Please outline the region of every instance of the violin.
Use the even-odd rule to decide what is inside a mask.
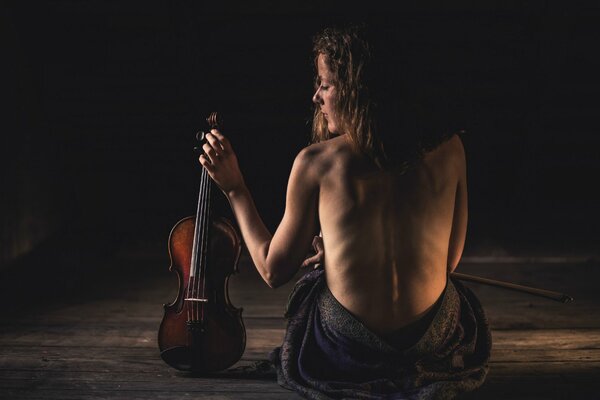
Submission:
[[[170,233],[168,243],[171,264],[169,270],[177,275],[179,286],[177,297],[172,303],[164,305],[164,314],[158,333],[158,343],[161,357],[168,365],[179,370],[202,373],[218,371],[228,368],[240,359],[245,349],[246,335],[241,308],[235,308],[231,303],[228,293],[228,280],[231,275],[238,272],[238,262],[241,251],[241,237],[232,224],[224,218],[211,216],[211,194],[214,183],[203,167],[196,215],[185,218],[176,223]],[[218,128],[217,114],[212,112],[207,121],[211,128]],[[204,134],[196,138],[204,142]]]

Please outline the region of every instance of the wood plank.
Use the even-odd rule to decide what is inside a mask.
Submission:
[[[127,371],[131,367],[139,374],[146,374],[151,373],[164,374],[171,370],[160,359],[157,349],[132,350],[116,349],[112,352],[100,351],[96,349],[78,348],[34,348],[16,347],[4,352],[0,360],[0,381],[6,373],[12,376],[22,370],[26,374],[40,372],[51,373],[54,369],[65,372],[90,372],[107,373],[115,371]],[[600,350],[596,349],[572,350],[507,349],[503,350],[493,349],[490,364],[492,370],[496,370],[496,365],[513,364],[527,364],[526,368],[531,368],[532,364],[549,363],[589,363],[590,368],[596,363],[600,363]],[[260,349],[253,349],[244,353],[243,359],[232,368],[248,365],[255,361],[266,360],[272,348],[271,346]]]
[[[222,373],[204,377],[192,376],[180,372],[154,373],[144,373],[139,375],[134,371],[55,371],[16,371],[10,374],[4,372],[0,379],[3,388],[14,388],[30,386],[33,380],[38,384],[47,384],[49,388],[64,385],[68,387],[70,383],[95,384],[106,384],[118,382],[131,383],[131,388],[143,389],[145,384],[160,385],[169,387],[182,381],[182,389],[197,386],[202,386],[211,390],[218,390],[211,387],[226,384],[236,386],[240,383],[248,386],[248,390],[252,390],[255,384],[266,381],[276,384],[269,374],[269,379],[245,378],[239,373]],[[575,362],[543,362],[530,365],[516,365],[512,363],[498,363],[491,368],[488,377],[488,382],[505,382],[513,380],[541,380],[556,379],[576,383],[592,382],[598,385],[597,378],[600,371],[600,362],[589,363]],[[217,389],[223,391],[237,391],[237,389]]]
[[[157,329],[133,328],[128,330],[113,328],[80,327],[76,329],[65,330],[64,328],[46,330],[44,326],[27,331],[16,331],[11,334],[0,335],[0,346],[34,346],[38,345],[49,346],[99,348],[111,348],[116,349],[136,347],[143,348],[149,347],[157,349]],[[256,347],[277,346],[283,341],[284,328],[257,328],[247,330],[247,348],[251,349]]]
[[[265,386],[263,389],[255,392],[247,392],[239,391],[232,393],[216,392],[212,392],[205,390],[194,392],[174,392],[170,390],[137,390],[135,391],[122,389],[118,391],[102,391],[97,389],[91,390],[74,390],[64,389],[46,390],[42,391],[29,389],[23,390],[18,389],[8,390],[3,390],[2,394],[6,399],[45,400],[51,399],[70,400],[102,400],[106,399],[117,400],[168,400],[185,398],[190,397],[211,400],[287,400],[285,399],[295,400],[302,399],[299,395],[289,391],[282,392],[271,390],[271,386]]]
[[[84,380],[70,379],[56,376],[51,379],[43,378],[32,381],[28,379],[18,380],[3,380],[2,384],[5,389],[16,389],[34,386],[36,390],[58,390],[62,389],[77,390],[85,390],[89,389],[108,392],[113,391],[163,391],[167,390],[176,393],[210,392],[215,393],[235,393],[252,392],[259,393],[267,388],[271,392],[285,393],[285,389],[281,388],[275,381],[240,379],[233,380],[226,378],[199,378],[163,379],[159,379],[139,381],[135,380],[95,380],[93,376]]]
[[[12,332],[0,335],[0,346],[54,346],[100,348],[129,348],[133,347],[148,348],[156,348],[157,330],[145,328],[128,328],[122,330],[116,327],[109,328],[88,326],[87,325],[67,330],[63,327],[29,327],[29,329],[16,329]],[[493,335],[493,349],[600,349],[600,329],[552,329],[550,330],[494,330]],[[274,347],[281,343],[284,333],[284,328],[248,328],[247,333],[247,349]]]
[[[216,378],[206,379],[198,378],[170,377],[161,374],[154,376],[154,383],[124,374],[114,374],[104,377],[98,373],[85,376],[78,376],[71,373],[66,374],[56,371],[43,377],[29,377],[12,379],[8,382],[4,379],[0,380],[4,393],[11,393],[19,399],[19,394],[35,392],[52,393],[68,392],[73,393],[101,393],[105,396],[128,394],[138,394],[148,391],[147,398],[154,398],[155,393],[161,393],[167,390],[175,397],[197,393],[230,396],[228,395],[255,394],[265,391],[269,393],[279,393],[284,396],[290,394],[275,386],[275,382],[221,379]],[[517,368],[511,363],[494,365],[484,386],[473,398],[497,399],[504,398],[573,398],[565,395],[573,394],[572,389],[577,388],[578,395],[597,393],[598,386],[597,377],[600,370],[600,363],[594,363],[592,370],[587,363],[544,363],[533,368]]]
[[[493,347],[496,349],[521,349],[525,348],[530,349],[600,349],[600,330],[594,329],[585,330],[581,329],[577,330],[567,329],[557,329],[555,330],[506,330],[492,331]]]
[[[600,349],[555,349],[551,348],[545,349],[517,348],[519,349],[508,348],[504,349],[493,348],[490,362],[491,368],[495,368],[495,365],[509,362],[516,363],[529,363],[552,362],[600,362]]]

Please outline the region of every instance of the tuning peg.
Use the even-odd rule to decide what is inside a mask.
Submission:
[[[222,120],[220,116],[217,112],[211,112],[211,113],[207,118],[206,120],[211,129],[215,129],[221,127],[222,125]]]
[[[193,149],[196,154],[202,154],[203,150],[202,146],[204,143],[206,139],[205,137],[206,133],[204,131],[200,130],[195,135],[196,140],[199,142],[199,145],[194,147]]]

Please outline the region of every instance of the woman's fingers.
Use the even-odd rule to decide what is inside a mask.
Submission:
[[[205,155],[207,155],[209,160],[211,164],[215,164],[219,156],[216,150],[212,147],[210,143],[205,143],[202,147]]]
[[[199,160],[202,166],[208,170],[206,171],[212,172],[214,171],[214,167],[211,163],[208,158],[205,154],[201,154],[203,155],[200,155]]]
[[[203,154],[200,158],[200,162],[207,171],[213,180],[223,192],[227,193],[230,191],[243,186],[244,182],[243,177],[239,168],[235,154],[229,143],[218,130],[214,129],[205,135],[206,142],[202,146]]]
[[[212,131],[207,133],[206,135],[206,139],[210,144],[215,151],[219,154],[223,153],[225,149],[224,149],[223,145],[215,135],[216,134],[212,133],[217,131],[218,130],[214,129]]]
[[[305,268],[311,266],[312,264],[316,268],[320,265],[321,261],[321,257],[318,255],[314,255],[304,260],[301,266],[301,268]]]
[[[313,265],[317,269],[323,262],[324,257],[324,253],[323,242],[322,237],[318,236],[314,236],[312,245],[316,254],[313,255],[305,259],[301,266],[303,268]]]
[[[207,135],[207,139],[212,136],[219,144],[223,152],[228,152],[232,149],[231,148],[230,144],[227,138],[222,135],[217,129],[212,129],[210,133]]]
[[[203,146],[204,153],[208,156],[209,161],[213,164],[215,164],[221,156],[226,154],[228,152],[227,149],[230,146],[226,138],[216,129],[212,129],[211,132],[207,133],[205,137],[206,138],[206,142]]]

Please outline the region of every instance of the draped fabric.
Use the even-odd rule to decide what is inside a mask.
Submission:
[[[459,282],[449,279],[445,290],[438,302],[420,338],[406,348],[400,348],[392,343],[402,343],[404,338],[380,337],[371,331],[345,309],[333,296],[327,287],[323,269],[318,269],[310,272],[298,281],[290,296],[286,312],[288,324],[283,344],[271,353],[270,358],[277,371],[278,383],[310,399],[450,399],[481,386],[487,374],[491,345],[491,336],[489,326],[481,305],[473,293]]]

